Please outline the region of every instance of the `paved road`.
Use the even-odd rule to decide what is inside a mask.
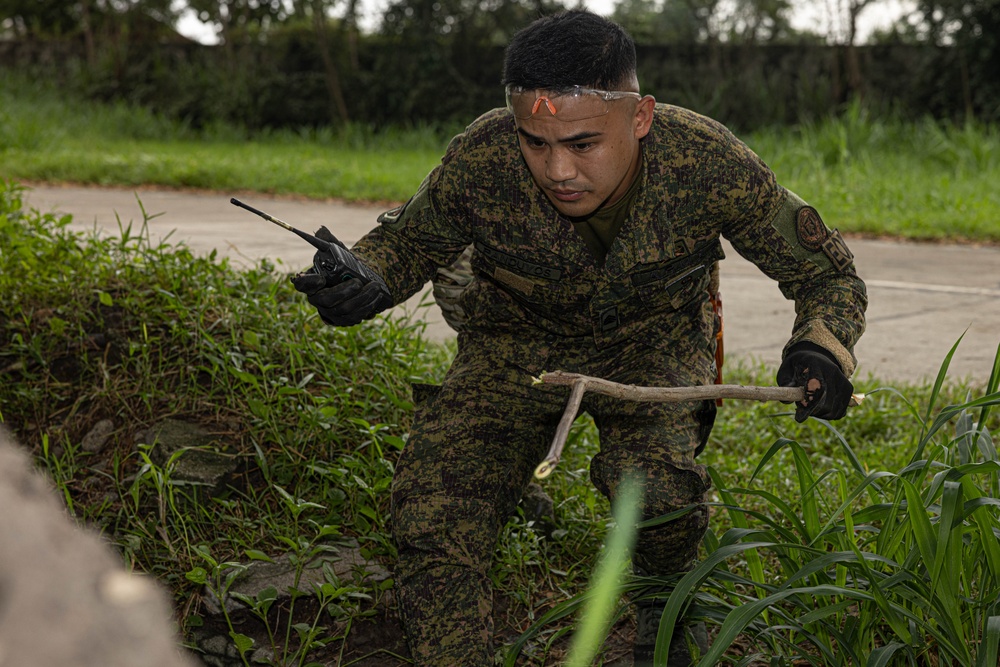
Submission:
[[[889,382],[916,382],[934,378],[951,345],[965,334],[952,363],[949,377],[986,381],[1000,341],[1000,248],[947,245],[932,245],[873,240],[849,239],[859,272],[869,287],[868,330],[857,346],[859,388],[870,389],[869,374]],[[290,272],[311,264],[312,249],[295,236],[228,203],[231,194],[303,230],[312,231],[324,223],[349,246],[373,226],[380,208],[272,197],[250,193],[181,192],[142,188],[135,190],[32,185],[25,198],[30,206],[41,211],[69,213],[78,228],[100,228],[103,233],[117,233],[118,222],[142,224],[140,203],[153,218],[148,224],[152,241],[168,236],[174,242],[182,241],[196,252],[218,251],[247,266],[264,257],[283,262]],[[776,364],[794,318],[794,307],[782,298],[775,284],[727,246],[727,258],[722,264],[722,294],[724,302],[727,357]],[[428,337],[437,341],[453,336],[434,306],[417,309],[417,297],[400,308],[428,320]]]

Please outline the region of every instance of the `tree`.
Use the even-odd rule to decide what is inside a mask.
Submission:
[[[336,64],[332,48],[328,13],[332,8],[336,0],[300,0],[300,11],[310,16],[317,47],[320,53],[324,69],[324,77],[330,101],[331,111],[331,120],[335,123],[346,123],[350,120],[347,106],[342,87],[340,74]]]
[[[711,41],[717,37],[713,22],[719,0],[621,0],[615,5],[612,18],[626,28],[638,43],[653,44],[690,44]]]
[[[739,0],[731,4],[732,8],[729,14],[720,19],[721,31],[731,43],[755,44],[775,42],[788,37],[793,32],[790,25],[789,15],[791,10],[790,0]]]
[[[187,0],[187,4],[203,23],[214,25],[222,43],[232,42],[234,32],[240,30],[266,30],[270,27],[280,24],[290,17],[289,5],[282,0]]]
[[[169,0],[15,0],[0,0],[0,16],[6,16],[1,25],[16,36],[27,39],[78,38],[83,40],[88,63],[94,64],[101,52],[121,52],[127,48],[129,42],[157,37],[173,30],[178,14]]]
[[[63,35],[77,32],[81,29],[83,2],[69,3],[58,0],[0,0],[0,16],[5,17],[2,22],[4,29],[19,37],[27,37],[47,35]]]
[[[967,117],[981,116],[986,120],[994,121],[1000,119],[1000,82],[996,74],[1000,69],[1000,0],[919,0],[917,4],[916,19],[918,32],[924,34],[930,43],[937,46],[953,46],[953,52],[957,57],[961,83],[961,91]]]
[[[726,2],[719,0],[620,0],[615,7],[613,18],[629,30],[639,43],[658,44],[712,43],[722,41],[751,44],[772,42],[787,38],[793,33],[788,16],[791,9],[790,0],[733,0]]]
[[[503,48],[516,31],[540,16],[560,11],[564,7],[556,0],[395,0],[384,13],[379,37],[384,46],[379,67],[393,70],[390,79],[406,81],[404,87],[384,91],[384,102],[396,117],[407,117],[413,110],[434,108],[442,119],[468,115],[468,108],[480,110],[503,103],[498,66],[500,59],[494,53],[488,58],[482,57],[485,52]],[[373,88],[380,89],[384,82],[372,80]]]

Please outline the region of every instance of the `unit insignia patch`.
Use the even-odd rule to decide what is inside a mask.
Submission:
[[[810,206],[804,206],[797,211],[796,218],[796,234],[801,245],[808,250],[816,252],[822,249],[824,243],[828,240],[830,233],[815,209]]]

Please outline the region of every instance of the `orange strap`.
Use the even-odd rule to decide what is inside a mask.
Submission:
[[[710,297],[717,323],[715,359],[717,370],[715,384],[723,384],[723,379],[722,372],[724,360],[723,315],[722,304],[720,292],[716,291]],[[716,406],[722,406],[722,399],[716,399]]]

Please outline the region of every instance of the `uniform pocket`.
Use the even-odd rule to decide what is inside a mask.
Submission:
[[[652,314],[659,314],[678,310],[700,295],[707,295],[710,282],[711,265],[702,264],[686,268],[678,274],[652,277],[652,274],[638,274],[632,279],[644,308]]]
[[[632,284],[645,309],[652,314],[660,314],[679,310],[699,296],[707,296],[712,281],[712,269],[718,261],[724,258],[724,253],[718,238],[698,245],[688,254],[650,265],[634,273],[631,278]]]

